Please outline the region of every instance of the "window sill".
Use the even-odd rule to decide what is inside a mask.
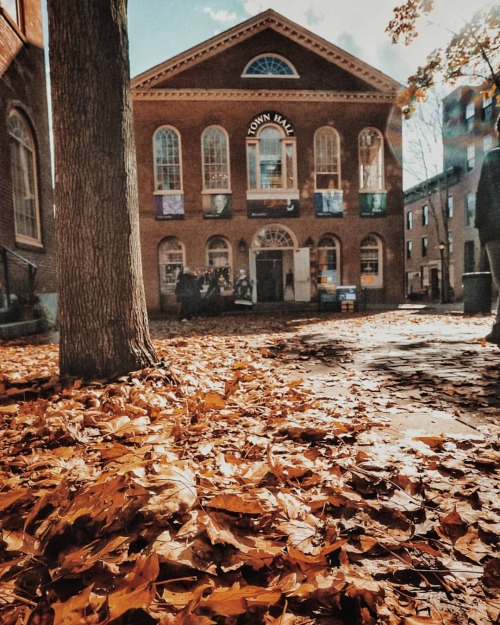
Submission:
[[[247,200],[254,200],[277,199],[296,200],[300,199],[300,195],[298,190],[280,189],[263,189],[259,190],[247,191],[246,196]]]

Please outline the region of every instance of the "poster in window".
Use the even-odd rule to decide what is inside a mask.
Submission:
[[[216,194],[211,196],[210,197],[210,204],[209,208],[205,210],[203,216],[208,219],[224,219],[231,218],[232,213],[231,194]]]
[[[384,217],[386,214],[386,193],[360,193],[359,197],[360,215],[364,217]]]
[[[264,199],[262,200],[255,200],[247,201],[247,216],[251,218],[276,218],[299,217],[299,200],[283,199]]]
[[[156,219],[163,220],[184,219],[184,196],[181,194],[177,194],[173,195],[155,195],[155,215]]]
[[[314,196],[315,213],[317,217],[343,217],[343,191],[339,190],[324,190],[326,191],[316,192]]]

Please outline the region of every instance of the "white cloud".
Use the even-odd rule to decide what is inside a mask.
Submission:
[[[237,18],[237,14],[234,12],[230,12],[226,10],[219,10],[217,11],[212,8],[208,6],[202,7],[202,12],[208,15],[212,19],[217,22],[225,24],[235,22]]]
[[[388,34],[385,30],[393,15],[395,5],[402,4],[404,0],[320,0],[243,0],[243,9],[251,16],[269,8],[273,9],[392,77],[402,82],[406,82],[406,78],[425,62],[427,55],[434,49],[449,42],[452,32],[457,30],[476,11],[489,3],[485,0],[454,0],[452,9],[448,0],[436,0],[436,9],[432,14],[421,19],[418,24],[419,36],[408,48],[402,44],[392,45]]]

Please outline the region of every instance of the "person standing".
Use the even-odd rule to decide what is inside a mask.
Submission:
[[[479,238],[487,253],[493,280],[498,291],[500,294],[500,144],[485,154],[482,166],[476,197],[476,211],[475,226],[478,230]],[[499,294],[496,310],[495,318],[491,332],[485,337],[486,341],[496,344],[500,347],[500,296]],[[500,115],[496,121],[495,128],[497,136],[497,140],[500,139]]]

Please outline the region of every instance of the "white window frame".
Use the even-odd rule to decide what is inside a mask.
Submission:
[[[465,195],[464,202],[464,227],[473,227],[475,222],[476,204],[476,195],[474,192],[470,192]]]
[[[233,263],[233,259],[232,246],[226,237],[217,235],[210,238],[207,242],[205,248],[206,271],[209,273],[219,270],[228,270],[224,283],[220,280],[222,291],[228,291],[232,289]],[[226,262],[219,262],[224,258]]]
[[[452,195],[448,195],[447,200],[447,208],[446,206],[447,214],[447,219],[452,219],[454,215],[454,196]]]
[[[314,159],[315,181],[315,190],[319,192],[327,190],[341,190],[341,170],[340,147],[340,139],[338,131],[330,126],[324,126],[317,129],[314,136]]]
[[[161,241],[158,247],[158,257],[160,281],[160,292],[166,294],[174,294],[178,276],[186,265],[185,260],[185,248],[183,243],[176,237],[167,237]]]
[[[382,133],[377,128],[371,127],[366,127],[359,133],[358,140],[359,181],[359,187],[361,192],[384,192],[385,188],[384,173],[384,138]],[[379,142],[379,145],[374,147],[369,144],[376,138]]]
[[[422,226],[426,226],[429,225],[429,205],[425,203],[422,207]]]
[[[299,78],[299,74],[293,64],[285,57],[274,53],[263,53],[265,54],[260,54],[252,58],[245,67],[242,73],[242,77],[247,78],[270,78],[291,79],[295,79]],[[291,74],[270,73],[260,74],[251,74],[247,73],[249,69],[253,64],[267,57],[275,58],[285,65],[291,70]]]
[[[341,285],[341,250],[340,243],[337,237],[331,234],[325,234],[320,237],[317,244],[318,262],[318,286],[321,287],[332,285]],[[334,259],[333,263],[328,260],[328,255],[334,252]]]
[[[475,104],[474,100],[472,100],[466,104],[465,111],[465,119],[466,123],[467,131],[471,131],[474,127],[475,113]]]
[[[9,114],[8,121],[8,130],[10,137],[11,178],[12,182],[12,193],[14,216],[15,238],[17,242],[39,247],[42,247],[40,210],[38,172],[36,147],[31,126],[26,116],[17,109],[12,109]]]
[[[384,269],[383,264],[383,244],[379,236],[375,234],[370,234],[361,241],[360,248],[360,278],[361,286],[368,289],[383,288]],[[363,266],[369,264],[373,270],[369,271],[364,271]]]
[[[483,153],[487,153],[489,151],[493,148],[494,144],[493,136],[490,134],[483,136],[482,143],[482,145]]]
[[[164,125],[156,129],[153,135],[153,155],[154,177],[154,194],[173,195],[183,194],[183,180],[182,157],[182,149],[181,136],[179,132],[174,126]],[[165,166],[168,167],[178,167],[178,186],[174,186],[167,189],[163,188],[159,188],[159,176],[157,158],[157,144],[156,139],[158,134],[166,131],[173,132],[177,139],[177,152],[176,161],[167,162]]]
[[[247,199],[261,199],[267,197],[277,197],[285,199],[299,199],[299,193],[297,183],[297,162],[296,137],[287,137],[282,128],[276,124],[270,123],[262,126],[259,130],[256,137],[247,138],[246,143],[247,171]],[[281,173],[280,178],[281,182],[280,186],[262,187],[261,170],[261,153],[262,135],[268,129],[273,129],[279,134],[280,138]],[[291,155],[291,164],[287,158]]]
[[[466,171],[469,172],[473,171],[475,167],[475,144],[471,144],[467,146],[466,151]]]
[[[202,169],[202,177],[203,193],[218,194],[222,193],[226,194],[231,192],[229,140],[228,134],[222,126],[216,125],[210,125],[202,131],[201,141]],[[210,133],[216,133],[218,137],[223,137],[223,140],[219,138],[219,142],[214,151],[210,153],[207,148],[206,141]],[[220,157],[217,163],[217,156]]]

